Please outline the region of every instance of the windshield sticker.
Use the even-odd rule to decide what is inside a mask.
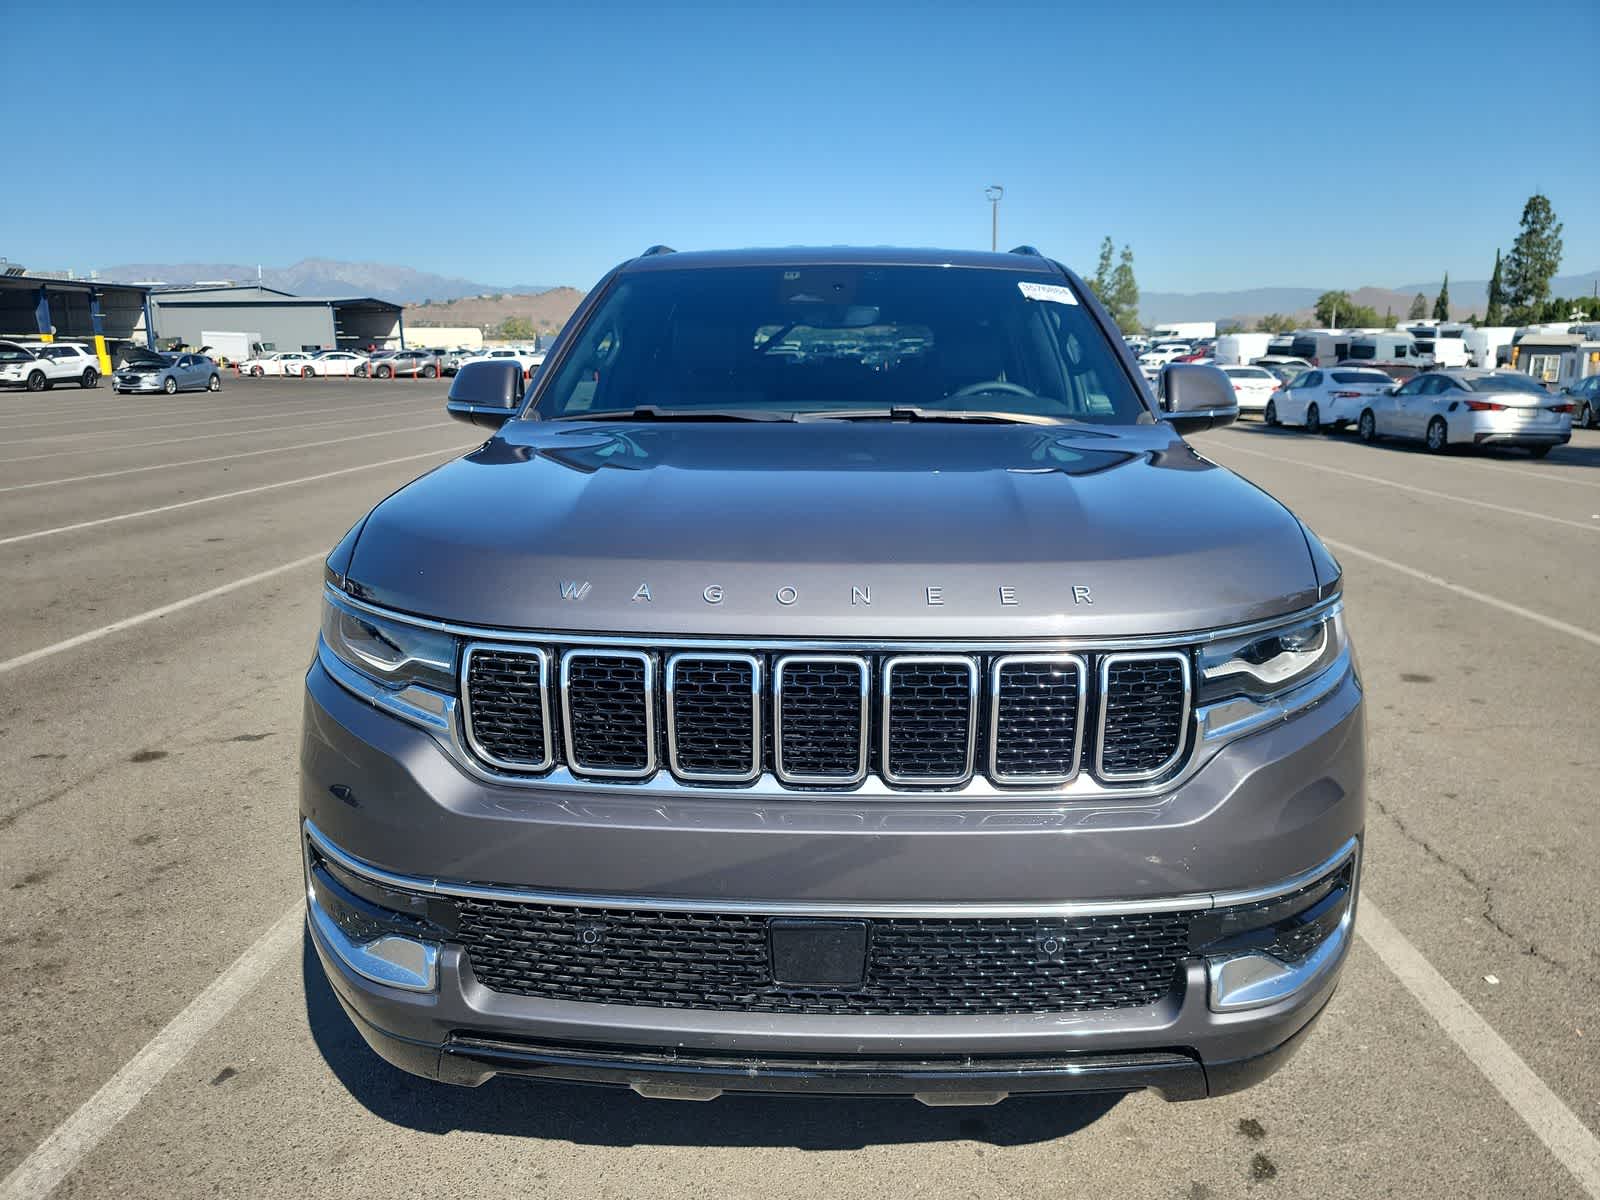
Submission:
[[[1027,299],[1074,305],[1078,305],[1078,299],[1068,286],[1044,284],[1019,280],[1018,285],[1021,292]]]

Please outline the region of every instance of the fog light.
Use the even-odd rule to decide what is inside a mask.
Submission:
[[[1353,855],[1343,865],[1316,882],[1288,895],[1263,902],[1220,909],[1195,922],[1190,943],[1205,956],[1211,1009],[1220,1012],[1260,1007],[1286,999],[1312,982],[1341,955],[1348,940],[1355,891],[1356,861]]]
[[[359,898],[335,881],[322,863],[314,863],[308,870],[307,904],[311,923],[328,948],[353,972],[373,982],[405,990],[432,991],[437,987],[440,942],[421,936],[432,931],[429,926],[398,912],[389,912]]]

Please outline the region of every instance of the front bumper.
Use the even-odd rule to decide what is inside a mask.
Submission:
[[[160,378],[151,379],[145,378],[134,380],[121,379],[114,376],[112,382],[113,390],[119,392],[161,392],[164,387],[164,380]]]
[[[981,808],[901,798],[892,803],[647,795],[622,789],[512,789],[470,777],[425,733],[359,701],[315,663],[308,675],[301,811],[311,830],[347,866],[385,882],[449,890],[452,881],[484,881],[569,896],[637,897],[636,905],[762,906],[789,913],[918,904],[978,915],[1032,902],[1122,897],[1139,906],[1270,887],[1322,866],[1361,833],[1364,810],[1364,737],[1359,683],[1354,676],[1309,710],[1231,744],[1170,794],[1135,802],[990,802]],[[422,974],[382,983],[383,971],[364,970],[313,903],[310,932],[335,993],[369,1043],[390,1062],[421,1075],[474,1086],[498,1072],[630,1086],[644,1094],[704,1098],[724,1090],[865,1092],[915,1095],[931,1103],[989,1103],[1010,1093],[1152,1088],[1173,1099],[1214,1095],[1248,1085],[1282,1064],[1331,995],[1349,945],[1349,917],[1289,986],[1246,995],[1251,1007],[1217,1009],[1215,980],[1200,956],[1185,960],[1167,995],[1138,1007],[1069,1012],[954,1015],[850,1015],[649,1007],[514,995],[484,986],[461,945],[444,938]]]

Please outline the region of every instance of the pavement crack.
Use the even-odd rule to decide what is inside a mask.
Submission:
[[[1600,976],[1576,964],[1566,962],[1540,947],[1537,943],[1518,934],[1504,923],[1495,911],[1495,898],[1493,886],[1483,882],[1464,866],[1444,854],[1419,834],[1410,829],[1403,819],[1375,796],[1369,793],[1369,801],[1376,810],[1390,821],[1404,838],[1440,865],[1460,878],[1481,897],[1480,917],[1488,926],[1512,945],[1518,952],[1558,971],[1593,986],[1600,985]]]

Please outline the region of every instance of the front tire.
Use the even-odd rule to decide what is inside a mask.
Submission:
[[[1372,410],[1367,409],[1362,411],[1358,420],[1357,431],[1359,439],[1366,443],[1374,443],[1377,439],[1375,416]]]
[[[250,374],[252,377],[261,378],[264,374],[264,369],[259,366],[251,368]]]
[[[369,373],[368,369],[365,365],[356,367],[354,375],[359,378],[367,378]]]
[[[222,386],[219,374],[214,374],[208,379],[207,390],[211,392],[220,392]]]
[[[422,376],[427,379],[433,379],[437,377],[438,373],[437,368],[431,366],[425,366],[422,370]]]
[[[1433,453],[1442,454],[1448,449],[1448,435],[1446,423],[1443,418],[1435,416],[1428,424],[1425,436],[1425,443],[1428,450]]]
[[[1319,408],[1314,401],[1308,407],[1305,420],[1305,430],[1311,434],[1318,434],[1322,432],[1322,427]]]
[[[380,379],[387,379],[392,378],[393,374],[392,368],[385,366],[380,366],[376,372],[376,377]]]
[[[306,366],[301,369],[300,376],[304,379],[312,378],[316,375],[314,371],[310,366]]]
[[[165,394],[172,395],[179,391],[174,377],[167,377],[163,383],[163,390]]]
[[[95,369],[87,367],[80,378],[80,387],[84,389],[92,389],[98,387],[99,374]]]
[[[1592,428],[1595,422],[1593,410],[1590,404],[1586,402],[1581,408],[1576,425],[1581,428]]]
[[[1266,425],[1274,428],[1278,427],[1280,423],[1276,406],[1275,401],[1269,400],[1264,411],[1263,418]]]
[[[45,390],[48,381],[42,371],[35,370],[28,375],[26,382],[26,390],[30,392],[39,392]]]

